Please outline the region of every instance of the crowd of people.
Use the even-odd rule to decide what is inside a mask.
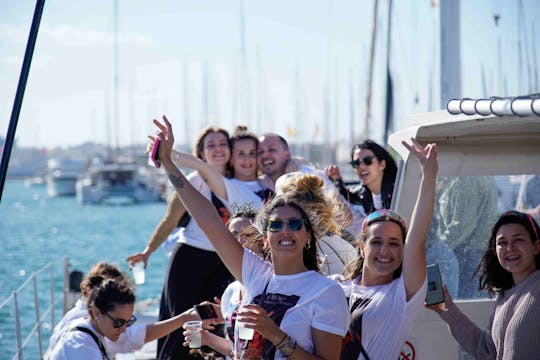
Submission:
[[[452,303],[458,289],[444,287],[445,299],[441,304],[425,305],[427,288],[426,271],[430,247],[450,235],[435,233],[433,222],[445,223],[441,201],[459,207],[457,192],[439,193],[437,144],[420,145],[415,139],[402,143],[417,160],[421,170],[416,201],[411,217],[407,219],[390,209],[397,170],[396,162],[385,148],[370,140],[353,146],[349,157],[361,184],[354,189],[345,185],[338,166],[329,165],[323,171],[292,155],[286,140],[277,134],[268,133],[258,137],[240,125],[230,137],[226,130],[215,127],[205,128],[198,137],[192,154],[173,150],[174,136],[172,125],[164,115],[162,121],[154,121],[160,143],[158,155],[163,168],[175,190],[168,200],[167,211],[142,251],[127,257],[130,267],[141,260],[147,267],[151,254],[166,241],[173,244],[162,292],[158,323],[138,325],[133,315],[134,293],[129,279],[114,265],[102,263],[96,265],[81,284],[83,296],[55,329],[50,344],[50,359],[113,359],[116,354],[140,348],[147,342],[158,338],[157,359],[220,358],[247,359],[396,359],[409,334],[414,319],[425,306],[439,314],[463,348],[477,358],[532,358],[540,353],[540,346],[533,340],[540,323],[531,314],[539,314],[540,266],[540,230],[535,219],[526,213],[515,211],[485,218],[494,225],[490,234],[474,241],[445,242],[446,250],[472,252],[472,244],[481,259],[480,265],[469,264],[460,276],[469,277],[478,274],[478,286],[467,292],[482,291],[498,298],[491,321],[486,330],[479,329]],[[184,325],[190,320],[202,320],[201,348],[190,348],[194,333]],[[200,304],[211,305],[216,315],[209,319],[201,318],[195,307]],[[241,328],[254,329],[251,339],[240,335]],[[195,170],[185,176],[178,166]]]

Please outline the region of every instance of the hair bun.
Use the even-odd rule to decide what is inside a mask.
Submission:
[[[238,135],[239,134],[244,133],[248,131],[248,127],[244,125],[237,125],[235,128],[233,135],[234,136]]]

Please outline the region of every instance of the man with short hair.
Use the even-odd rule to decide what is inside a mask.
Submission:
[[[259,137],[259,144],[257,154],[257,160],[259,168],[271,181],[274,184],[279,177],[287,172],[286,168],[288,163],[291,158],[291,155],[287,141],[282,137],[273,133],[266,133]]]

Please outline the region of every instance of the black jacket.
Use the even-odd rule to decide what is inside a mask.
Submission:
[[[373,201],[372,194],[368,187],[364,185],[361,185],[350,189],[346,187],[342,179],[334,179],[333,182],[343,197],[352,204],[357,205],[362,205],[366,214],[367,215],[377,210],[374,206]],[[394,183],[395,182],[383,181],[381,188],[381,195],[382,207],[385,209],[389,209],[391,205]]]

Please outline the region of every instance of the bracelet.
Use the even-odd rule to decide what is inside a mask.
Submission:
[[[281,340],[275,345],[278,350],[280,348],[280,344],[282,344],[286,339],[288,335],[287,334],[286,332],[285,334]]]

